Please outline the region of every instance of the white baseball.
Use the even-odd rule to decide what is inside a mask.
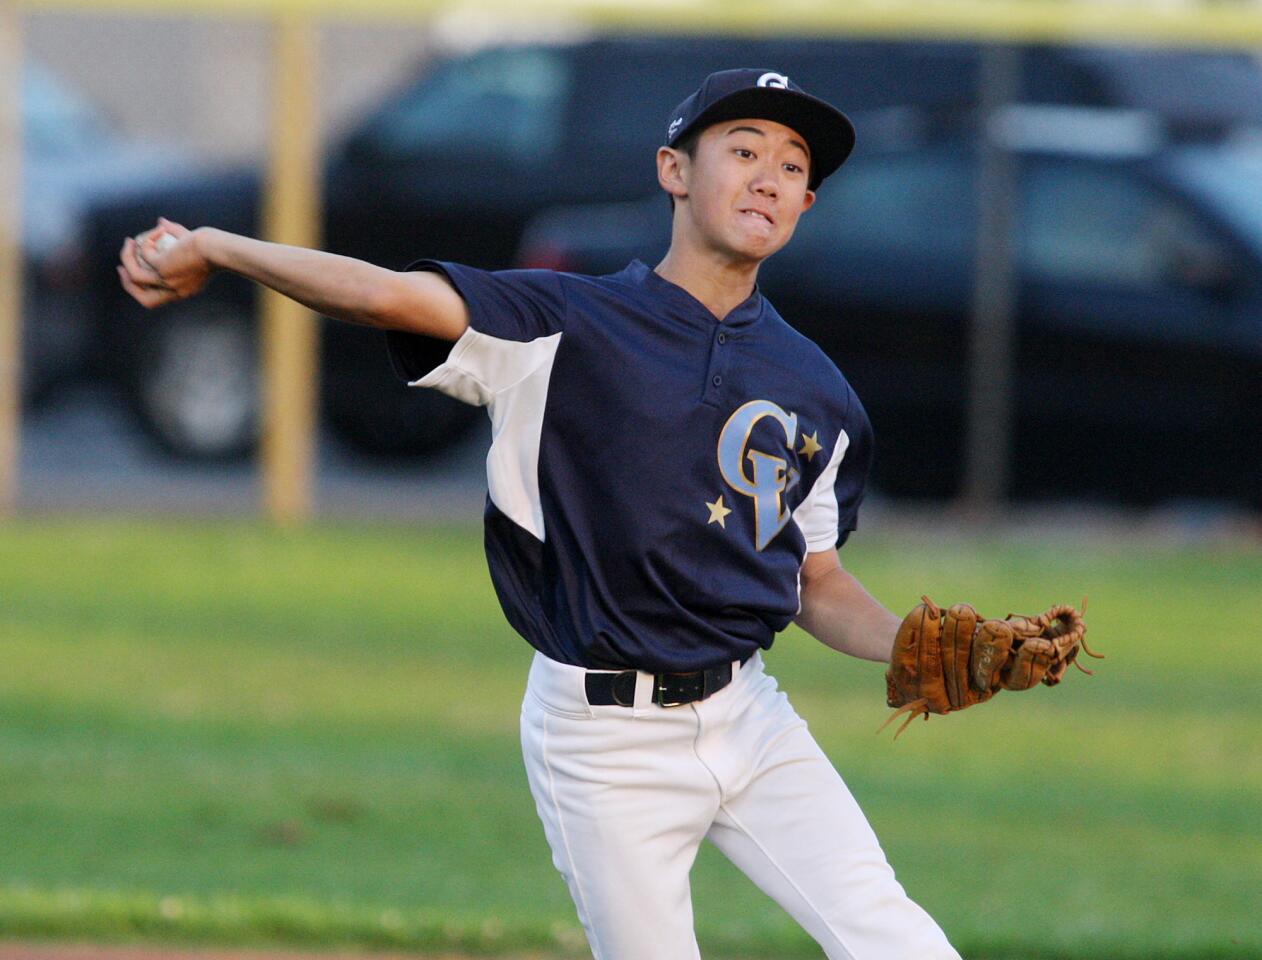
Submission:
[[[159,236],[155,242],[155,247],[158,252],[163,252],[173,246],[178,242],[178,238],[168,233],[164,233]]]

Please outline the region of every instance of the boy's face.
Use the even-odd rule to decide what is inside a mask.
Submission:
[[[812,206],[816,195],[807,188],[811,158],[803,136],[787,126],[761,118],[719,122],[705,129],[699,137],[693,159],[676,150],[676,188],[664,183],[676,198],[677,216],[685,216],[698,239],[707,247],[737,260],[760,261],[782,248],[792,236],[800,215]]]

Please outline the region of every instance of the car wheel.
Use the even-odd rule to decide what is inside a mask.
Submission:
[[[243,458],[254,446],[259,433],[258,352],[255,326],[246,311],[223,302],[168,309],[155,315],[141,337],[138,361],[134,370],[132,400],[143,429],[164,450],[179,457],[202,460],[225,460]]]

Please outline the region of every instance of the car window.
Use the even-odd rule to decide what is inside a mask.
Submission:
[[[489,51],[442,64],[399,101],[388,107],[374,122],[368,137],[378,152],[395,157],[454,152],[522,161],[550,155],[558,146],[569,83],[568,68],[557,51],[525,48]]]
[[[1177,179],[1192,193],[1198,196],[1257,251],[1262,252],[1262,133],[1244,134],[1235,142],[1188,145],[1172,153],[1169,160]]]
[[[860,251],[876,255],[893,254],[902,257],[926,257],[935,261],[970,258],[976,221],[969,157],[965,151],[943,151],[902,154],[879,154],[852,158],[840,174],[821,186],[817,207],[804,220],[815,242],[826,243],[836,252]]]
[[[1019,217],[1023,266],[1035,278],[1076,284],[1091,283],[1137,288],[1156,288],[1173,285],[1193,285],[1214,279],[1210,274],[1227,266],[1213,261],[1222,255],[1221,247],[1182,201],[1144,181],[1133,169],[1092,167],[1084,164],[1043,162],[1031,164],[1024,173],[1024,207]]]
[[[743,65],[763,66],[789,75],[799,86],[852,112],[915,103],[955,103],[974,99],[976,55],[968,45],[944,43],[915,44],[794,37],[770,39],[728,38],[689,42],[685,47],[677,37],[605,41],[577,49],[576,116],[581,118],[574,131],[584,144],[651,149],[662,142],[673,109],[711,72]]]
[[[44,159],[76,156],[95,147],[99,148],[111,142],[112,134],[104,118],[84,99],[49,71],[29,61],[24,67],[21,79],[21,106],[26,150],[34,156]]]
[[[576,92],[577,114],[581,119],[574,133],[580,142],[597,145],[640,146],[649,151],[662,142],[671,111],[696,84],[698,76],[705,76],[705,67],[697,66],[694,59],[679,56],[655,57],[642,54],[613,70],[597,58],[584,58],[583,66],[585,79]]]

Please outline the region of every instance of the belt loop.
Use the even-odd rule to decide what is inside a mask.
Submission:
[[[650,714],[653,706],[652,700],[655,681],[654,674],[641,671],[637,671],[634,705],[632,711],[632,717],[640,717]]]

